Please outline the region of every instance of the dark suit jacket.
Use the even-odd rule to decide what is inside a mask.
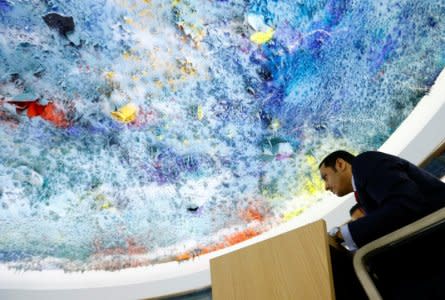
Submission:
[[[365,211],[366,216],[350,223],[349,228],[352,237],[358,247],[362,246],[367,243],[404,226],[428,214],[445,206],[445,184],[437,178],[407,161],[392,155],[372,151],[360,154],[352,161],[352,171],[356,188],[358,193],[358,201]]]

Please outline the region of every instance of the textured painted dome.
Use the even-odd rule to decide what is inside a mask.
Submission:
[[[445,1],[350,1],[346,0],[298,1],[191,0],[28,1],[0,0],[0,229],[0,262],[16,269],[112,270],[173,260],[184,260],[240,242],[297,216],[314,203],[324,199],[323,185],[318,176],[317,161],[330,151],[341,148],[354,152],[378,148],[404,119],[430,87],[445,64]]]

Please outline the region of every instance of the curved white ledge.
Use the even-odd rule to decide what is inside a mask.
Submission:
[[[347,211],[353,202],[352,197],[345,196],[343,200],[336,197],[313,206],[300,216],[259,236],[227,248],[198,257],[193,260],[179,263],[173,262],[112,272],[101,271],[78,273],[66,273],[58,270],[17,272],[0,265],[0,299],[49,299],[53,298],[62,299],[130,299],[158,297],[164,295],[171,295],[200,289],[210,286],[210,280],[209,259],[272,237],[321,218],[326,220],[329,228],[348,219]],[[445,142],[445,131],[443,125],[445,118],[445,71],[441,72],[429,94],[424,97],[409,116],[379,150],[401,156],[416,164],[420,163],[440,145]]]

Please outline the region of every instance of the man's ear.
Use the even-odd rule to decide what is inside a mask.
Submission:
[[[338,171],[342,171],[345,170],[346,166],[346,161],[341,158],[337,158],[336,163],[336,168]]]

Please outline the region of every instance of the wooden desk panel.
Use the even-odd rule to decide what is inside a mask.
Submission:
[[[217,300],[226,300],[235,299],[239,300],[308,299],[334,299],[334,291],[325,220],[320,220],[270,239],[263,241],[253,245],[210,260],[212,285],[212,299]]]

